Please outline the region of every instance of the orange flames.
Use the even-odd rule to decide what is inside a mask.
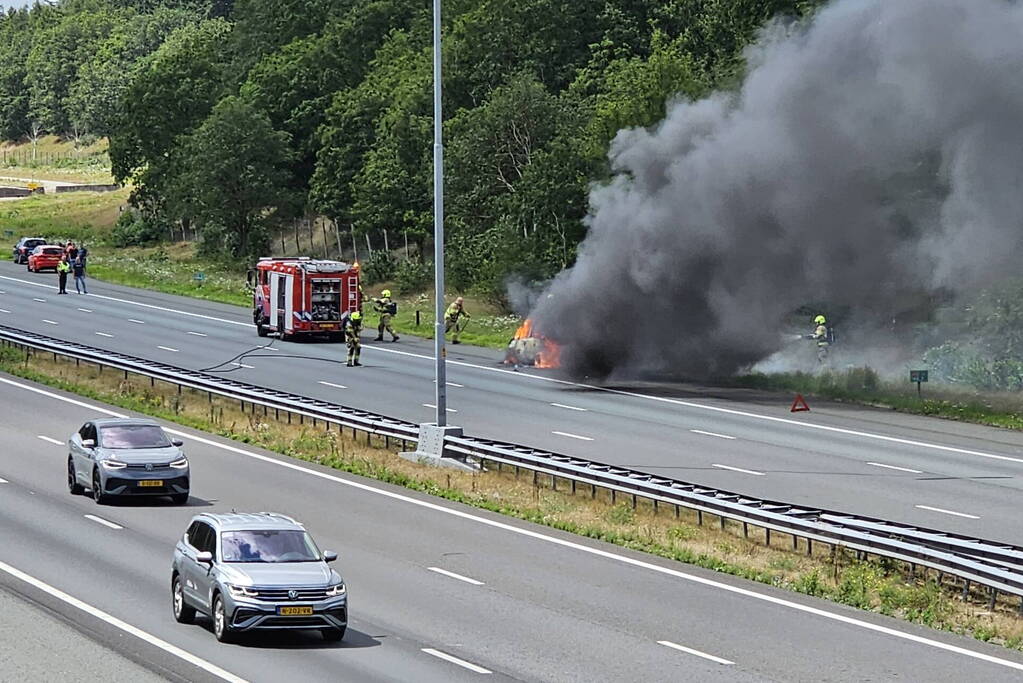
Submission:
[[[516,331],[512,341],[509,346],[505,362],[508,363],[532,365],[538,368],[556,368],[560,366],[560,345],[538,333],[534,332],[532,319],[527,319]]]

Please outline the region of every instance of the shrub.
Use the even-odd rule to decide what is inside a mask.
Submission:
[[[167,227],[162,223],[151,218],[147,218],[134,212],[126,211],[120,215],[113,230],[112,235],[115,244],[130,246],[137,246],[155,243],[167,234]]]
[[[413,259],[400,262],[395,269],[394,280],[399,290],[406,293],[419,291],[426,287],[433,279],[433,264]]]
[[[361,271],[366,284],[372,284],[387,281],[393,278],[396,270],[395,264],[389,253],[384,250],[375,250],[367,260],[363,262]]]

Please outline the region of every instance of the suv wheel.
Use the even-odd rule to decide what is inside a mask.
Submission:
[[[101,482],[98,470],[94,470],[92,478],[92,491],[94,500],[98,504],[106,504],[109,500],[109,496],[102,491]]]
[[[341,628],[339,629],[321,629],[321,635],[324,640],[328,642],[339,642],[343,640],[347,628]]]
[[[84,492],[84,488],[78,483],[75,469],[72,458],[69,455],[68,462],[68,488],[71,495],[80,495]]]
[[[219,594],[214,598],[213,609],[213,619],[214,635],[219,642],[231,642],[234,634],[231,630],[225,610],[223,599]]]
[[[183,594],[183,589],[180,576],[175,576],[172,585],[172,607],[174,618],[178,623],[189,624],[193,623],[196,613],[195,609],[186,604]]]

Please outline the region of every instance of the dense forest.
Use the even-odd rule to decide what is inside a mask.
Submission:
[[[13,141],[49,133],[72,139],[107,137],[114,177],[132,185],[136,211],[126,217],[120,234],[140,242],[166,234],[168,225],[185,225],[198,234],[204,253],[241,261],[266,250],[273,227],[316,214],[375,244],[409,242],[424,251],[432,228],[432,123],[431,2],[418,0],[64,0],[0,14],[0,136]],[[818,0],[444,0],[444,67],[449,281],[457,289],[499,293],[510,273],[532,279],[549,277],[571,263],[585,231],[588,187],[609,177],[607,148],[619,129],[657,124],[670,100],[734,86],[743,70],[743,49],[773,16],[797,20],[822,3]],[[394,267],[428,270],[428,264],[391,264],[380,249],[375,267],[383,276]]]

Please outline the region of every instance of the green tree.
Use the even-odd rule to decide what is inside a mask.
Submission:
[[[171,210],[195,222],[201,234],[201,248],[205,253],[232,258],[250,258],[266,251],[270,227],[292,215],[293,205],[287,187],[289,181],[287,168],[291,158],[288,134],[273,129],[267,116],[240,97],[229,96],[218,103],[204,122],[181,143],[180,155],[189,162],[181,164],[173,184]]]

